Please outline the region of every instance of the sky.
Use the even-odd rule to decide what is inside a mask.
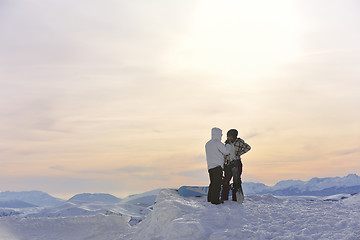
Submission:
[[[66,198],[78,193],[109,193],[120,197],[160,188],[175,188],[185,185],[209,185],[204,145],[211,138],[211,128],[220,127],[225,135],[229,129],[236,128],[240,135],[253,149],[243,156],[244,170],[242,180],[272,185],[281,180],[293,179],[308,180],[313,177],[345,176],[350,173],[360,174],[360,113],[358,109],[360,101],[360,27],[360,1],[308,0],[259,1],[171,0],[106,0],[53,1],[43,0],[0,0],[0,158],[1,164],[0,191],[42,190],[56,196]]]

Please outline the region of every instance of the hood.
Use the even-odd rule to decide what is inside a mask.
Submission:
[[[220,141],[221,141],[222,135],[222,130],[218,128],[212,128],[212,139],[216,139]]]

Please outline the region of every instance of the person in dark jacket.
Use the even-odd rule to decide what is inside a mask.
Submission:
[[[243,168],[243,165],[241,160],[241,156],[246,153],[251,149],[250,145],[246,143],[243,139],[237,137],[239,132],[235,129],[230,129],[227,133],[227,139],[225,143],[230,144],[230,153],[224,157],[224,175],[222,183],[223,188],[221,194],[221,200],[228,200],[229,193],[230,189],[230,181],[232,177],[233,179],[232,200],[237,201],[235,192],[240,188],[241,184],[241,176]],[[234,166],[236,168],[235,175],[233,170]]]

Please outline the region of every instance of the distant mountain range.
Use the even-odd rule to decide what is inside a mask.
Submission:
[[[31,191],[13,192],[7,191],[5,192],[0,192],[0,202],[4,202],[8,204],[12,201],[12,203],[11,204],[18,208],[22,208],[27,207],[23,204],[26,203],[37,206],[43,207],[56,205],[60,203],[64,202],[64,200],[57,198],[54,197],[44,192],[38,191]],[[14,202],[14,200],[18,200],[20,202]]]
[[[9,200],[7,201],[0,201],[0,207],[5,208],[24,208],[33,207],[37,207],[36,205],[30,204],[30,203],[18,200]]]
[[[84,203],[99,203],[112,204],[116,203],[127,204],[133,204],[138,205],[143,207],[147,207],[153,205],[155,201],[157,195],[160,189],[154,190],[138,194],[131,195],[123,199],[118,198],[110,194],[102,193],[84,193],[78,194],[72,197],[68,200],[65,200],[53,197],[47,193],[39,191],[8,192],[0,192],[0,208],[17,208],[40,207],[46,207],[67,204],[71,204],[76,202],[77,204]]]
[[[292,180],[281,181],[273,186],[268,186],[262,183],[244,182],[243,187],[244,193],[247,195],[258,194],[256,195],[269,194],[276,196],[328,196],[340,194],[351,194],[360,193],[360,177],[355,174],[350,174],[344,177],[313,178],[308,181]],[[145,207],[150,206],[154,203],[157,195],[160,189],[156,189],[145,193],[131,195],[123,199],[118,198],[112,195],[104,193],[94,193],[96,194],[86,193],[78,194],[71,198],[67,201],[62,199],[56,198],[44,192],[38,191],[10,192],[0,192],[0,208],[12,208],[43,207],[52,206],[77,201],[84,202],[117,203],[126,204],[133,204]]]
[[[81,193],[83,194],[78,194],[69,199],[69,201],[75,201],[90,202],[94,202],[111,203],[117,203],[121,201],[121,199],[109,194],[101,193],[97,193],[93,194],[89,193]]]
[[[308,181],[295,180],[291,180],[281,181],[272,187],[259,183],[243,182],[243,189],[245,194],[271,194],[277,196],[327,196],[339,194],[351,194],[360,193],[360,177],[355,174],[350,174],[344,177],[313,178]]]

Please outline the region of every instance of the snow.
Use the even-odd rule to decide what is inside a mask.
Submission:
[[[294,180],[290,180],[280,181],[272,187],[257,183],[253,183],[243,182],[243,189],[245,194],[270,194],[284,196],[296,196],[307,195],[326,196],[338,194],[343,193],[356,193],[360,192],[360,177],[355,174],[350,174],[344,177],[313,178],[308,181]]]
[[[0,192],[0,201],[6,201],[17,200],[29,203],[38,206],[50,206],[58,204],[64,201],[64,200],[57,198],[53,197],[50,195],[44,192],[38,191],[31,191],[15,192],[8,191],[4,192]]]
[[[213,205],[207,202],[206,197],[182,197],[173,189],[159,189],[147,193],[130,196],[127,202],[111,203],[80,201],[68,201],[52,207],[46,207],[14,209],[0,209],[0,213],[8,212],[0,218],[0,239],[19,240],[45,240],[49,239],[58,240],[62,239],[73,240],[117,240],[124,239],[141,240],[145,239],[156,240],[176,239],[181,240],[190,239],[197,240],[257,239],[342,239],[351,240],[360,239],[360,195],[341,194],[333,196],[322,197],[310,196],[276,197],[270,194],[260,195],[247,195],[243,204],[226,200],[222,205]],[[144,198],[156,195],[155,205],[150,202],[144,203]],[[136,204],[137,198],[143,204]]]
[[[262,192],[267,190],[269,187],[264,184],[261,183],[245,182],[241,184],[243,185],[242,186],[244,193],[249,194],[254,194]]]
[[[206,202],[206,198],[182,198],[175,191],[163,190],[158,196],[154,209],[145,220],[133,228],[131,233],[127,235],[128,239],[152,239],[156,240],[167,239],[237,239],[360,239],[360,197],[356,195],[342,201],[333,202],[318,200],[313,201],[303,200],[282,199],[269,195],[255,195],[247,196],[243,205],[228,200],[222,205],[212,205]]]
[[[274,190],[276,190],[288,188],[293,187],[291,188],[296,188],[296,187],[301,189],[305,183],[303,181],[299,180],[287,180],[285,181],[281,181],[276,184],[271,188]]]
[[[121,201],[122,200],[112,195],[103,193],[94,193],[96,194],[88,193],[81,193],[83,194],[78,194],[69,199],[69,201],[77,200],[81,201],[90,202],[97,202],[112,203],[116,203]]]
[[[0,209],[0,217],[9,216],[16,215],[20,215],[21,213],[15,210],[11,209],[10,209],[4,208],[6,209]]]
[[[127,219],[123,217],[113,216],[96,215],[90,217],[84,216],[61,218],[16,218],[12,217],[0,218],[0,239],[17,240],[43,240],[47,239],[58,240],[78,240],[82,239],[97,240],[107,240],[122,239],[126,231],[128,231]]]
[[[121,201],[122,203],[137,204],[135,205],[149,206],[153,205],[156,199],[156,197],[160,191],[162,189],[156,189],[151,191],[150,191],[139,194],[131,195],[125,198]]]
[[[350,174],[342,178],[341,177],[327,178],[312,178],[306,185],[306,187],[310,190],[320,190],[333,187],[347,187],[360,185],[360,177],[355,174]]]
[[[30,203],[19,200],[13,199],[15,200],[0,201],[0,207],[7,208],[22,208],[35,207],[37,206]]]
[[[243,204],[226,200],[224,204],[214,205],[208,203],[206,197],[181,197],[175,189],[158,189],[120,199],[108,194],[79,194],[67,201],[54,198],[46,193],[37,191],[16,193],[12,192],[6,192],[0,193],[0,200],[3,204],[0,208],[0,239],[15,240],[86,240],[118,240],[122,239],[141,240],[145,239],[154,240],[165,240],[169,239],[180,240],[191,240],[271,239],[279,240],[284,239],[327,239],[356,240],[360,239],[360,193],[349,193],[349,188],[356,191],[359,184],[359,177],[354,173],[342,178],[314,178],[306,182],[292,180],[279,182],[274,193],[282,187],[281,193],[292,193],[298,190],[300,194],[289,196],[276,196],[270,193],[260,194],[256,192],[269,191],[269,187],[260,183],[244,183],[245,199]],[[324,190],[328,192],[341,192],[330,196],[316,195],[301,195],[301,187],[305,189],[311,184],[313,189]],[[27,200],[38,203],[40,207],[32,207]]]

